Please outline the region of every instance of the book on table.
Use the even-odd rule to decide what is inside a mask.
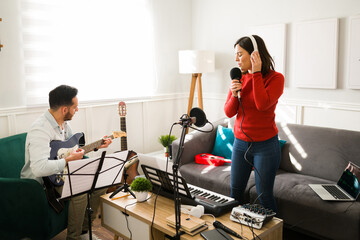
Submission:
[[[205,230],[209,227],[206,224],[205,220],[203,220],[194,216],[185,214],[181,214],[181,219],[180,217],[181,225],[180,229],[186,233],[192,236],[193,236],[204,230]],[[166,218],[167,224],[170,226],[175,228],[175,214],[172,215]]]

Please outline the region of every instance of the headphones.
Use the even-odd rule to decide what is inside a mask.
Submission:
[[[200,205],[197,205],[196,207],[189,205],[181,205],[181,211],[182,213],[191,215],[196,217],[201,218],[201,217],[204,213],[204,206]]]
[[[254,49],[254,51],[258,51],[258,48],[256,40],[253,35],[249,35],[248,37],[251,41]]]

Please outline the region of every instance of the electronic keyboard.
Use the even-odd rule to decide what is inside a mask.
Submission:
[[[213,214],[216,217],[224,214],[231,211],[233,207],[238,206],[239,202],[232,198],[197,186],[192,185],[186,183],[185,179],[180,176],[179,175],[178,180],[179,195],[182,204],[193,205],[202,205],[205,209],[205,213]],[[173,199],[174,197],[174,177],[172,173],[167,172],[145,165],[141,165],[141,166],[146,177],[149,179],[153,186],[153,192],[155,193],[159,192],[160,195]]]

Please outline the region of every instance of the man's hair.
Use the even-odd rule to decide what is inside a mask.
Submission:
[[[262,38],[256,35],[252,35],[256,40],[258,47],[258,52],[259,52],[262,63],[261,71],[262,75],[263,76],[264,76],[270,72],[270,70],[274,70],[274,62],[266,47],[266,46]],[[238,45],[242,48],[246,50],[250,55],[254,51],[254,47],[250,38],[246,36],[237,40],[234,46]]]
[[[49,104],[51,109],[56,110],[60,107],[63,106],[71,106],[73,103],[72,99],[77,96],[78,91],[76,88],[66,85],[61,85],[49,92]]]

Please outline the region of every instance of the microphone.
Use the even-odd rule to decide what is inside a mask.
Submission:
[[[179,119],[181,120],[175,123],[177,124],[181,124],[185,123],[187,126],[188,124],[191,125],[193,124],[196,123],[196,117],[189,117],[185,114]]]
[[[224,225],[220,222],[218,221],[214,221],[213,224],[214,227],[217,228],[221,229],[230,234],[238,238],[243,239],[242,236],[237,233]]]
[[[206,116],[203,110],[200,108],[194,107],[196,108],[192,108],[190,112],[190,118],[195,118],[195,123],[194,121],[195,126],[199,127],[203,127],[208,121],[206,118]]]
[[[131,166],[140,160],[138,159],[137,155],[131,158],[127,161],[126,161],[124,165],[124,169],[126,170]]]
[[[235,79],[239,80],[239,83],[242,77],[242,74],[240,69],[237,67],[233,67],[235,68],[232,68],[230,72],[230,76],[232,80]],[[238,98],[240,101],[241,96],[240,92],[242,91],[240,89],[238,92]]]
[[[179,122],[176,123],[179,124],[185,124],[190,126],[193,124],[198,127],[201,127],[205,125],[208,121],[206,118],[206,116],[202,109],[195,107],[190,110],[190,116],[188,116],[185,114],[182,116]]]

